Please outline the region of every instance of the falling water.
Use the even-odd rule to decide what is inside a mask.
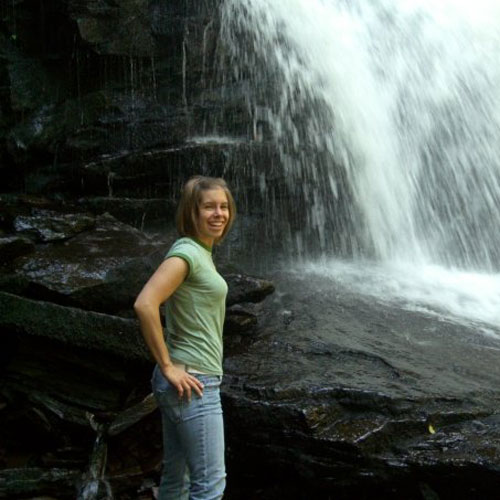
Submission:
[[[306,215],[300,236],[325,251],[337,254],[370,256],[382,261],[397,261],[494,271],[500,267],[500,219],[497,215],[500,195],[500,6],[496,0],[442,0],[286,0],[226,0],[223,10],[223,38],[229,43],[233,76],[248,83],[248,105],[256,120],[267,121],[278,149],[290,192]]]
[[[414,303],[500,325],[500,222],[500,64],[500,5],[497,0],[316,0],[225,0],[222,11],[222,35],[228,55],[227,73],[246,88],[246,105],[255,124],[268,129],[267,139],[278,151],[283,193],[278,198],[291,200],[284,206],[273,200],[273,210],[267,210],[275,225],[283,224],[282,233],[299,254],[310,257],[319,251],[324,260],[313,269],[360,284],[358,288],[379,297],[407,298]],[[270,163],[259,180],[263,193],[276,193],[276,164]]]

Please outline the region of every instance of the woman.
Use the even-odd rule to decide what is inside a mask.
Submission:
[[[177,228],[181,238],[174,243],[163,262],[146,284],[135,301],[134,308],[139,318],[142,334],[157,364],[153,372],[152,387],[162,415],[164,457],[159,499],[164,500],[202,500],[222,498],[225,485],[224,444],[223,423],[219,389],[222,373],[222,330],[225,313],[226,283],[216,270],[212,260],[211,249],[225,237],[235,217],[235,204],[228,188],[223,179],[197,176],[185,183],[177,215]],[[166,342],[160,322],[159,306],[166,301]]]

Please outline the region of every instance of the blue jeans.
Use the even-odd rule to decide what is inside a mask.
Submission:
[[[193,391],[190,403],[185,396],[180,400],[177,391],[162,374],[158,366],[153,371],[152,386],[162,416],[164,459],[158,500],[210,500],[221,499],[225,488],[224,435],[222,410],[220,398],[220,376],[194,374],[204,385],[202,398]]]

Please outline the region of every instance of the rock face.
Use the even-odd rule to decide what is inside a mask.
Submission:
[[[262,232],[262,225],[282,202],[272,194],[275,210],[266,212],[259,180],[264,170],[269,181],[273,181],[276,152],[271,144],[254,138],[243,82],[232,81],[218,71],[225,54],[219,40],[220,0],[198,1],[193,0],[104,2],[68,0],[51,0],[38,5],[22,0],[7,5],[0,13],[0,191],[0,205],[9,205],[9,196],[16,195],[43,197],[51,203],[27,214],[15,213],[16,221],[0,219],[0,227],[10,232],[12,224],[23,225],[27,232],[35,217],[43,217],[49,226],[44,228],[38,223],[41,238],[64,238],[69,224],[44,211],[56,204],[73,206],[76,213],[87,212],[91,218],[108,212],[121,221],[147,231],[162,232],[169,229],[181,185],[193,174],[223,175],[232,187],[240,211],[231,245],[249,261],[260,261],[263,249],[271,251],[270,239],[283,246],[282,230],[271,224]]]
[[[6,226],[12,232],[2,237],[3,264],[0,270],[0,317],[2,377],[0,387],[0,495],[10,498],[45,495],[61,498],[108,498],[112,493],[123,498],[136,498],[142,490],[148,499],[157,480],[162,455],[160,421],[149,385],[152,364],[132,310],[133,301],[148,278],[161,261],[175,236],[152,237],[108,214],[93,216],[75,212],[75,207],[62,207],[36,199],[11,198],[5,206]],[[229,311],[226,332],[234,348],[238,347],[242,332],[248,337],[256,332],[257,314],[255,305],[273,290],[272,283],[241,274],[227,274],[227,281],[235,283],[228,298],[233,308],[239,308],[237,313]],[[233,315],[241,321],[230,321]],[[149,435],[147,440],[138,437]]]
[[[223,388],[228,447],[229,499],[326,498],[491,499],[498,497],[500,450],[499,331],[486,337],[479,331],[362,299],[337,285],[291,273],[274,273],[270,282],[244,274],[245,263],[259,264],[275,243],[278,248],[301,219],[291,215],[284,227],[265,223],[270,214],[286,214],[274,149],[263,138],[255,136],[243,82],[224,81],[216,69],[224,51],[217,40],[219,0],[132,1],[58,0],[35,2],[16,0],[0,8],[0,370],[0,497],[106,498],[112,489],[117,499],[152,498],[161,459],[159,419],[149,395],[151,364],[131,309],[134,298],[174,238],[172,222],[179,187],[192,174],[224,175],[232,185],[240,213],[236,226],[215,257],[230,285],[225,333],[226,379]],[[261,173],[266,171],[268,198],[261,193]]]
[[[137,211],[143,213],[144,199],[173,197],[186,177],[200,171],[217,175],[223,171],[223,156],[234,149],[233,144],[197,144],[191,140],[211,129],[220,105],[215,74],[219,0],[205,2],[178,0],[172,2],[144,1],[103,2],[67,0],[51,0],[39,6],[25,0],[12,3],[1,11],[0,60],[1,103],[0,128],[0,176],[3,191],[20,191],[73,200],[83,196],[92,208],[92,198],[104,196],[115,199],[117,206],[124,197],[131,203],[137,199]],[[150,212],[142,223],[153,223],[161,214]]]
[[[274,470],[267,489],[263,489],[263,497],[276,498],[279,491],[272,486],[277,482],[289,498],[495,498],[500,472],[499,464],[500,452],[499,331],[485,335],[474,328],[463,327],[421,314],[370,302],[325,279],[282,275],[273,280],[279,293],[272,296],[261,311],[259,334],[245,351],[230,355],[226,361],[225,412],[229,435],[234,436],[230,450],[231,464],[250,482],[258,473],[251,465]]]
[[[499,354],[499,331],[484,335],[479,331],[364,299],[319,276],[276,273],[271,282],[231,272],[225,276],[231,288],[225,344],[226,355],[223,397],[228,444],[229,498],[369,498],[495,498],[500,475]],[[109,216],[97,217],[95,226],[62,241],[54,241],[23,251],[3,269],[0,314],[3,376],[0,391],[3,464],[1,492],[11,499],[43,494],[69,499],[94,489],[104,496],[108,490],[124,498],[151,497],[161,460],[159,419],[149,393],[151,361],[139,334],[137,322],[125,313],[140,281],[145,279],[161,259],[169,243],[154,240]],[[105,253],[109,261],[103,266],[109,273],[96,279],[97,268]],[[106,302],[100,285],[117,298]],[[80,246],[94,250],[81,260]],[[31,275],[31,262],[42,270]],[[81,262],[76,271],[72,266],[73,258]],[[131,243],[125,249],[121,237]],[[136,437],[149,435],[147,442]],[[70,272],[56,272],[69,266]]]
[[[120,222],[109,215],[102,215],[91,221],[96,225],[90,230],[84,231],[60,244],[42,246],[36,252],[17,259],[11,265],[12,279],[24,280],[27,284],[25,293],[33,297],[50,297],[52,301],[62,304],[109,313],[116,313],[122,310],[130,311],[135,297],[139,292],[148,276],[155,270],[153,266],[161,258],[162,246],[150,240],[142,233],[136,229]]]

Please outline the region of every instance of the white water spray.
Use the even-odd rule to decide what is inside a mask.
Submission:
[[[302,235],[325,251],[355,254],[357,249],[380,260],[441,265],[492,271],[500,268],[500,120],[500,7],[495,0],[446,0],[438,2],[427,0],[248,0],[226,0],[223,10],[223,36],[230,48],[234,75],[249,82],[248,104],[257,118],[268,122],[277,145],[290,192],[305,206],[306,217]]]
[[[268,202],[277,214],[273,227],[286,220],[283,232],[300,253],[319,248],[323,255],[322,264],[310,264],[312,272],[320,272],[376,299],[396,301],[410,307],[496,326],[500,324],[500,196],[500,3],[495,0],[329,0],[224,0],[221,33],[231,57],[230,73],[247,87],[247,105],[255,123],[265,122],[270,131],[268,139],[277,147],[287,195],[293,202],[279,212],[281,196]],[[273,178],[259,172],[261,189],[275,193],[276,165],[271,164]],[[335,260],[335,256],[354,257],[351,263]]]

